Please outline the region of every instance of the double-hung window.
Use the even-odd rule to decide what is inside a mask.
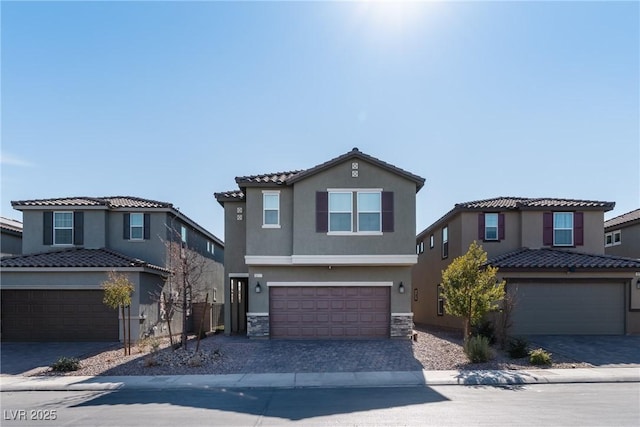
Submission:
[[[605,234],[605,246],[608,247],[618,245],[622,244],[621,243],[621,230],[616,230],[618,231],[609,232]]]
[[[446,226],[442,228],[442,257],[443,259],[448,257],[448,226]]]
[[[73,244],[73,212],[54,212],[53,215],[54,237],[53,245],[69,245]]]
[[[381,211],[381,192],[357,192],[357,199],[358,221],[358,232],[381,232],[381,220],[382,216]]]
[[[329,232],[352,232],[352,226],[353,198],[351,192],[329,192]]]
[[[484,228],[484,240],[498,240],[498,213],[485,213],[484,216],[485,227]]]
[[[280,225],[280,193],[277,191],[263,191],[263,228],[278,228]]]
[[[140,240],[144,239],[144,213],[130,213],[130,221],[129,225],[130,229],[130,240]]]
[[[574,229],[573,212],[553,212],[553,242],[554,246],[573,246],[573,233]]]

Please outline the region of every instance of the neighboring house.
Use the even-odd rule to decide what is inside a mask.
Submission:
[[[21,254],[22,246],[22,223],[16,220],[2,217],[0,217],[0,257],[11,255]]]
[[[602,240],[604,213],[613,209],[615,203],[581,200],[501,197],[459,204],[417,236],[418,263],[413,270],[413,309],[415,322],[445,327],[462,328],[461,320],[446,314],[440,287],[442,272],[457,257],[463,255],[474,240],[479,242],[488,255],[489,264],[499,268],[498,277],[507,281],[507,289],[516,299],[511,334],[615,334],[640,333],[640,291],[637,280],[640,269],[640,260],[605,255]]]
[[[163,303],[159,297],[163,292],[169,300],[176,295],[176,278],[171,273],[180,257],[170,256],[170,247],[196,254],[198,265],[205,272],[194,287],[201,291],[191,296],[192,302],[203,301],[207,293],[215,315],[221,311],[224,298],[223,277],[224,245],[220,240],[168,203],[132,197],[82,197],[36,200],[13,201],[12,206],[23,213],[23,228],[22,255],[1,259],[2,341],[114,341],[122,338],[119,312],[104,306],[101,285],[107,280],[109,271],[124,272],[135,286],[131,308],[131,333],[134,340],[150,335],[166,335],[168,331]],[[182,324],[179,313],[173,320],[174,333]]]
[[[225,264],[226,290],[225,333],[246,333],[249,337],[306,338],[410,337],[413,327],[410,296],[412,267],[417,259],[413,246],[416,222],[416,194],[424,184],[424,179],[354,149],[345,154],[307,170],[240,177],[236,178],[239,190],[214,194],[217,200],[224,208],[226,249]]]
[[[635,210],[613,218],[604,222],[605,242],[605,253],[609,255],[623,256],[633,258],[640,259],[640,209]]]

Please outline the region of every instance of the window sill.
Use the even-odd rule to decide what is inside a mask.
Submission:
[[[382,236],[384,232],[328,232],[327,235],[330,236]]]
[[[278,225],[263,224],[262,227],[264,229],[280,229],[281,227],[282,226]]]

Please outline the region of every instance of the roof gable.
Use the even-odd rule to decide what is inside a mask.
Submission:
[[[301,172],[297,173],[286,180],[286,184],[289,185],[321,172],[343,162],[355,159],[360,159],[371,163],[383,169],[412,181],[416,184],[416,192],[420,190],[424,185],[425,179],[388,163],[359,151],[358,148],[353,148],[351,151],[328,161]]]

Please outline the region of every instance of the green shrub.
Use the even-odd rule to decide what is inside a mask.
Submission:
[[[474,326],[473,331],[473,335],[477,335],[485,337],[489,340],[489,344],[493,346],[496,342],[496,338],[495,329],[493,322],[489,321],[481,321],[478,325]]]
[[[541,348],[533,350],[529,353],[529,360],[532,365],[542,365],[551,366],[552,362],[551,354]]]
[[[508,342],[507,351],[510,357],[514,359],[522,358],[529,356],[528,345],[528,341],[523,338],[513,338]]]
[[[80,368],[80,362],[77,358],[61,357],[51,365],[51,370],[58,372],[66,372],[75,371]]]
[[[483,336],[473,336],[465,341],[464,346],[464,351],[467,356],[472,363],[479,363],[489,361],[492,357],[492,352],[489,343],[489,339]]]

